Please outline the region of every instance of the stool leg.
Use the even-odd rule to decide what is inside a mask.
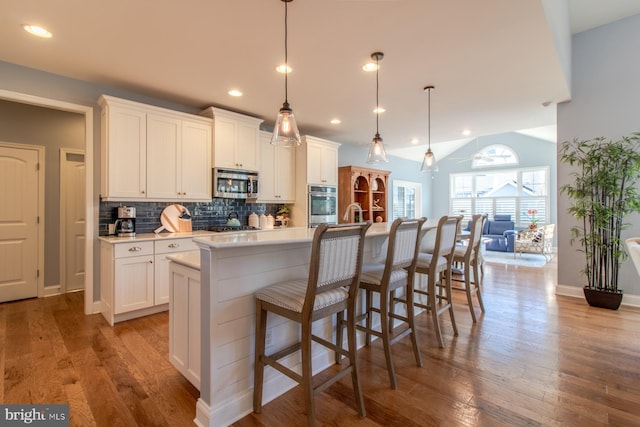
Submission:
[[[387,368],[392,389],[397,389],[397,384],[394,370],[390,345],[389,318],[388,314],[389,312],[389,291],[380,292],[380,317],[381,331],[384,350]]]
[[[358,374],[357,352],[356,331],[356,317],[354,308],[347,309],[347,323],[348,355],[351,368],[352,384],[354,391],[356,403],[359,415],[363,419],[366,415],[363,396]]]
[[[428,305],[432,315],[432,319],[434,323],[434,327],[439,346],[440,348],[444,348],[444,343],[440,328],[439,318],[438,313],[436,291],[436,280],[435,275],[429,274],[428,277]]]
[[[372,291],[366,290],[366,324],[365,345],[368,346],[371,344],[371,335],[368,331],[372,330],[372,309],[371,311],[372,305]]]
[[[302,386],[305,396],[305,405],[307,413],[307,426],[315,426],[315,421],[314,395],[311,360],[312,360],[311,347],[312,342],[311,335],[311,323],[303,321],[301,331],[301,347],[302,369]]]
[[[339,348],[343,348],[343,331],[344,317],[344,313],[345,312],[341,311],[336,314],[336,346]],[[341,354],[336,351],[335,354],[335,363],[340,365],[341,361]]]
[[[411,335],[412,344],[417,366],[422,367],[423,365],[419,348],[417,342],[417,336],[415,327],[414,304],[414,275],[409,275],[406,290],[406,306],[407,316],[409,327],[411,331],[410,335]]]
[[[264,372],[264,365],[262,358],[265,353],[266,323],[267,312],[262,307],[261,300],[256,300],[256,320],[255,343],[254,379],[253,404],[254,413],[261,413],[262,405],[263,380]]]
[[[465,287],[465,291],[467,298],[469,308],[473,322],[476,323],[477,321],[473,304],[471,292],[471,280],[470,275],[471,271],[470,266],[470,261],[468,262],[464,261],[464,273]]]
[[[450,269],[445,271],[446,279],[446,284],[447,302],[449,306],[448,309],[454,332],[454,336],[458,336],[458,332],[454,314],[452,298],[451,273]]]
[[[482,291],[482,285],[483,275],[478,274],[479,272],[478,261],[477,258],[473,266],[476,295],[482,312],[485,313],[485,308],[483,303],[482,294],[481,289]],[[482,265],[479,267],[482,268]]]

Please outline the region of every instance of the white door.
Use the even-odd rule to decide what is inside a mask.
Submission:
[[[61,236],[61,292],[67,292],[84,289],[85,267],[85,261],[84,257],[85,249],[85,173],[84,152],[80,150],[61,149],[60,156]]]
[[[9,301],[33,297],[37,297],[38,253],[38,150],[0,146],[0,302]]]

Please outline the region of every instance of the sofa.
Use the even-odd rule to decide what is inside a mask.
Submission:
[[[515,230],[515,223],[511,219],[511,215],[495,215],[492,220],[487,220],[483,229],[482,237],[485,244],[485,250],[507,252],[514,252],[514,245],[517,232]]]

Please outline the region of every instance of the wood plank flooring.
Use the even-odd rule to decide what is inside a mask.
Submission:
[[[623,306],[619,311],[590,308],[582,299],[555,296],[556,266],[553,261],[543,268],[533,268],[487,264],[484,290],[486,313],[473,325],[462,293],[456,293],[455,307],[459,336],[454,338],[448,316],[442,316],[446,348],[438,349],[430,318],[419,315],[418,329],[424,367],[416,368],[408,338],[392,347],[399,389],[390,390],[382,349],[378,342],[359,351],[360,371],[368,417],[358,419],[349,378],[339,381],[316,398],[319,425],[324,426],[536,426],[640,425],[640,310]],[[82,292],[55,297],[0,304],[0,403],[70,403],[72,426],[192,426],[198,392],[168,362],[168,317],[167,312],[109,326],[100,315],[84,316]],[[251,414],[238,421],[235,426],[305,426],[304,399],[298,387],[266,405],[261,415]]]

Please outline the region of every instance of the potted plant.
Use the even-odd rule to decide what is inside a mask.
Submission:
[[[587,279],[587,284],[584,288],[585,297],[590,305],[607,308],[618,309],[622,299],[622,290],[618,290],[619,266],[629,256],[625,251],[621,232],[630,225],[624,222],[626,215],[633,212],[640,212],[640,193],[636,183],[640,175],[640,133],[635,133],[613,142],[602,137],[589,140],[564,141],[560,149],[560,161],[577,168],[572,174],[573,182],[563,185],[560,191],[568,196],[571,202],[568,211],[579,223],[571,228],[571,244],[578,242],[586,257],[586,264],[583,272]]]

